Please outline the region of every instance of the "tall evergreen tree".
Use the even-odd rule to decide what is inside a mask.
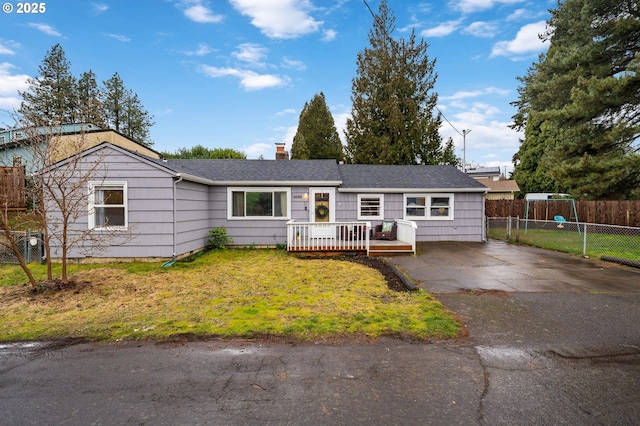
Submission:
[[[305,104],[299,118],[298,128],[293,140],[292,149],[292,159],[335,159],[339,161],[343,160],[343,148],[331,113],[327,106],[324,94],[316,94],[310,102]]]
[[[126,88],[120,75],[116,72],[110,79],[103,82],[104,86],[103,101],[104,117],[104,121],[107,126],[146,146],[152,146],[153,142],[149,138],[149,133],[150,127],[154,125],[153,118],[143,107],[137,95],[129,89]]]
[[[621,199],[639,197],[640,173],[640,157],[637,139],[640,134],[640,96],[640,61],[637,54],[640,49],[640,13],[636,2],[625,0],[567,0],[559,3],[548,23],[549,31],[543,37],[551,42],[549,49],[520,81],[518,111],[514,118],[516,128],[525,129],[525,139],[514,159],[517,161],[513,176],[536,173],[529,190],[540,190],[535,186],[545,184],[554,188],[561,188],[580,198],[599,199]]]
[[[26,91],[18,93],[23,98],[19,111],[26,121],[35,125],[58,125],[76,122],[75,113],[77,102],[75,91],[76,81],[70,70],[71,64],[67,59],[64,51],[60,44],[56,44],[46,54],[43,62],[39,67],[39,77],[27,79],[29,87]]]
[[[102,106],[100,88],[97,83],[95,74],[91,70],[84,72],[77,81],[76,91],[77,105],[76,120],[81,123],[90,123],[102,128],[106,127],[103,120],[104,114]]]
[[[424,40],[418,41],[413,30],[408,40],[390,38],[395,28],[395,17],[387,5],[387,0],[382,0],[369,33],[370,46],[357,55],[357,75],[352,82],[352,117],[347,120],[345,132],[348,162],[357,163],[388,164],[438,164],[442,158],[442,139],[439,132],[442,117],[433,114],[437,101],[437,94],[433,91],[437,77],[435,70],[435,60],[430,60],[427,53],[428,46]]]

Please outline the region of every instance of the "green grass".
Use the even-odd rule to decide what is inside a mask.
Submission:
[[[576,231],[549,229],[519,229],[517,242],[524,244],[557,251],[580,255],[584,255],[584,234],[580,234]],[[631,236],[603,234],[591,232],[587,229],[587,236],[586,255],[591,257],[598,258],[604,255],[634,260],[640,260],[640,237]],[[488,237],[498,239],[506,239],[506,228],[494,228],[488,229]],[[516,237],[516,230],[512,228],[512,240]]]
[[[32,294],[17,266],[0,265],[0,340],[7,341],[74,337],[92,340],[141,339],[166,339],[182,335],[215,336],[226,338],[272,336],[304,340],[358,336],[403,336],[416,339],[449,338],[458,336],[462,326],[441,303],[422,290],[402,293],[390,290],[380,272],[357,263],[332,259],[300,259],[278,250],[223,250],[208,253],[191,262],[178,262],[169,268],[161,268],[161,263],[127,263],[72,265],[72,277],[83,284],[76,289],[52,293]],[[35,265],[34,272],[41,280],[46,272],[42,265]]]

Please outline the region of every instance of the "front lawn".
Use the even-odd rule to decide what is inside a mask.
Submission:
[[[216,337],[282,337],[304,340],[358,337],[400,336],[424,340],[456,337],[461,331],[461,324],[434,298],[422,290],[411,292],[399,292],[389,289],[383,276],[376,270],[354,262],[334,259],[299,259],[279,250],[222,250],[208,253],[191,262],[178,262],[169,268],[162,268],[160,263],[128,263],[73,265],[72,272],[75,287],[59,291],[33,292],[20,269],[13,265],[0,265],[0,341],[67,338],[82,338],[90,340],[141,339],[168,339],[183,336]],[[36,277],[43,280],[44,267],[36,265]]]

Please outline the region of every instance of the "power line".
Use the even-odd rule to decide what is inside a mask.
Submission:
[[[386,29],[383,24],[380,20],[377,14],[374,13],[367,1],[368,0],[363,0],[363,2],[369,11],[373,18],[380,27],[383,32],[390,41],[393,41],[392,37],[387,33]],[[453,125],[435,104],[435,108],[454,131],[464,138],[465,134],[461,132]],[[390,48],[394,49],[395,45],[392,43]]]

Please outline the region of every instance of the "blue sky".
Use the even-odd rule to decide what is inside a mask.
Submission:
[[[187,0],[103,1],[67,0],[45,1],[42,13],[17,13],[18,1],[3,2],[4,13],[0,13],[0,126],[13,124],[7,112],[19,107],[18,90],[26,90],[25,79],[36,76],[46,52],[58,42],[66,52],[74,76],[91,69],[102,82],[118,72],[129,89],[135,91],[156,122],[151,133],[155,149],[161,151],[201,145],[213,148],[232,148],[246,153],[249,158],[274,158],[275,142],[285,142],[289,150],[301,109],[315,94],[323,91],[341,137],[344,124],[351,111],[351,81],[356,75],[356,55],[366,47],[373,19],[363,0]],[[513,154],[518,150],[520,135],[508,127],[515,111],[509,103],[517,100],[518,76],[522,76],[547,46],[537,38],[556,3],[551,0],[472,0],[426,1],[388,0],[388,4],[396,17],[396,37],[408,37],[412,29],[429,44],[428,55],[436,60],[438,107],[447,119],[440,130],[443,138],[453,137],[458,155],[474,165],[499,166],[509,171]],[[468,129],[465,156],[461,132]],[[372,10],[377,11],[379,0],[367,0]]]

